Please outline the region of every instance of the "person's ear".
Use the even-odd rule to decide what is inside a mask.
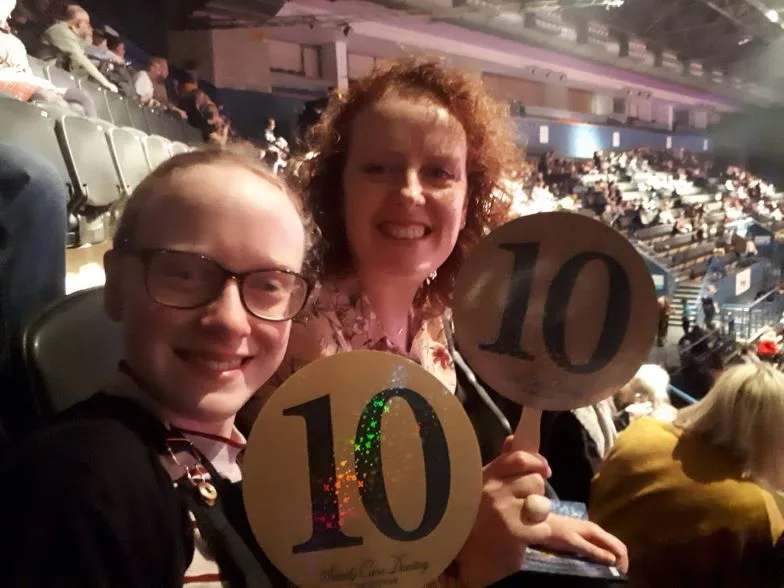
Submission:
[[[109,250],[104,255],[104,269],[106,277],[104,289],[104,308],[105,312],[110,319],[116,322],[121,322],[123,313],[123,273],[122,269],[123,261],[119,253],[114,250]]]

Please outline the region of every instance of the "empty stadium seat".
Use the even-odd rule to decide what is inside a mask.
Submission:
[[[643,229],[636,231],[635,238],[641,241],[645,241],[656,238],[661,238],[665,237],[671,233],[673,229],[673,225],[660,225]]]
[[[171,147],[172,155],[177,155],[182,153],[186,153],[190,151],[189,147],[183,143],[178,141],[174,141],[176,142],[172,142]]]
[[[162,137],[153,135],[146,137],[144,143],[150,170],[153,170],[167,160],[171,158],[172,154],[171,145],[168,140]]]
[[[113,119],[106,96],[107,92],[104,88],[88,80],[80,80],[79,83],[80,88],[92,98],[95,104],[98,118],[110,123],[113,123]]]
[[[133,99],[126,99],[126,105],[130,116],[131,126],[144,132],[148,133],[152,132],[144,111],[145,111],[144,107]]]
[[[128,196],[144,178],[148,175],[150,170],[144,146],[144,135],[131,129],[114,127],[108,130],[107,134],[112,155],[118,175],[120,179],[124,194]]]
[[[164,117],[164,113],[157,109],[147,108],[143,108],[143,114],[150,134],[164,136],[162,137],[170,138]]]
[[[182,121],[181,124],[182,140],[190,145],[194,146],[203,143],[203,138],[201,132],[196,128],[184,121]]]
[[[118,177],[105,133],[109,128],[96,121],[74,115],[62,117],[57,125],[58,136],[71,172],[76,181],[79,203],[98,208],[106,207],[118,201],[122,194]]]
[[[119,326],[108,318],[103,311],[103,287],[79,291],[58,301],[46,309],[29,325],[23,336],[23,346],[25,363],[30,374],[40,413],[45,417],[50,417],[100,390],[116,371],[122,352],[122,340]]]
[[[107,92],[105,96],[109,106],[112,122],[116,125],[129,127],[133,126],[127,104],[128,100],[123,95]]]
[[[31,70],[34,75],[40,78],[49,79],[46,63],[39,59],[32,56],[28,56],[28,59]]]
[[[58,88],[78,88],[78,83],[75,77],[70,73],[62,69],[52,65],[48,65],[46,69],[48,79]]]
[[[73,194],[73,183],[64,159],[55,131],[56,118],[49,112],[35,105],[10,98],[0,98],[0,140],[19,146],[38,153],[50,161],[59,172],[64,182],[68,187],[69,194]]]
[[[165,132],[163,136],[167,137],[170,141],[181,141],[185,139],[185,136],[183,126],[183,121],[168,113],[163,113],[162,116]]]

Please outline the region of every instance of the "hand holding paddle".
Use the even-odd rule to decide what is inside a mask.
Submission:
[[[517,219],[492,232],[473,249],[458,275],[455,296],[455,339],[466,362],[490,388],[525,407],[510,448],[533,455],[539,451],[541,410],[569,410],[603,400],[627,382],[645,359],[653,342],[657,319],[655,290],[646,264],[628,240],[606,225],[577,214],[561,212],[532,215]],[[540,493],[528,494],[519,517],[534,524],[546,519],[550,504]]]
[[[370,587],[385,586],[420,588],[440,576],[464,545],[475,521],[481,490],[481,458],[474,430],[458,398],[421,367],[401,356],[373,351],[353,351],[321,359],[296,372],[270,397],[254,424],[243,462],[243,492],[248,520],[261,547],[276,567],[298,586]]]

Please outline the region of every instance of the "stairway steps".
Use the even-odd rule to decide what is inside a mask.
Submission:
[[[668,325],[681,327],[683,313],[681,303],[681,299],[686,299],[690,304],[689,320],[691,324],[695,324],[697,313],[696,302],[702,289],[700,285],[682,283],[677,285],[671,300],[671,308],[668,323]]]

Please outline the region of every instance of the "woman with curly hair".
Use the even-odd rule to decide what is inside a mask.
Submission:
[[[299,167],[299,178],[325,240],[322,290],[309,316],[293,326],[287,355],[277,375],[246,405],[245,422],[251,423],[266,398],[292,373],[317,358],[355,349],[374,349],[400,354],[422,365],[450,390],[457,392],[457,377],[449,336],[450,311],[457,273],[471,248],[487,233],[509,219],[510,199],[502,195],[504,179],[514,178],[523,167],[506,107],[490,98],[479,79],[429,60],[407,59],[397,61],[357,82],[345,94],[333,96],[319,124],[309,133],[311,157]],[[625,563],[625,547],[591,522],[565,520],[551,515],[544,524],[525,511],[525,496],[542,492],[549,467],[539,455],[501,450],[500,443],[485,470],[482,506],[472,533],[456,562],[460,580],[469,585],[488,585],[519,570],[528,543],[593,555],[608,563]]]

